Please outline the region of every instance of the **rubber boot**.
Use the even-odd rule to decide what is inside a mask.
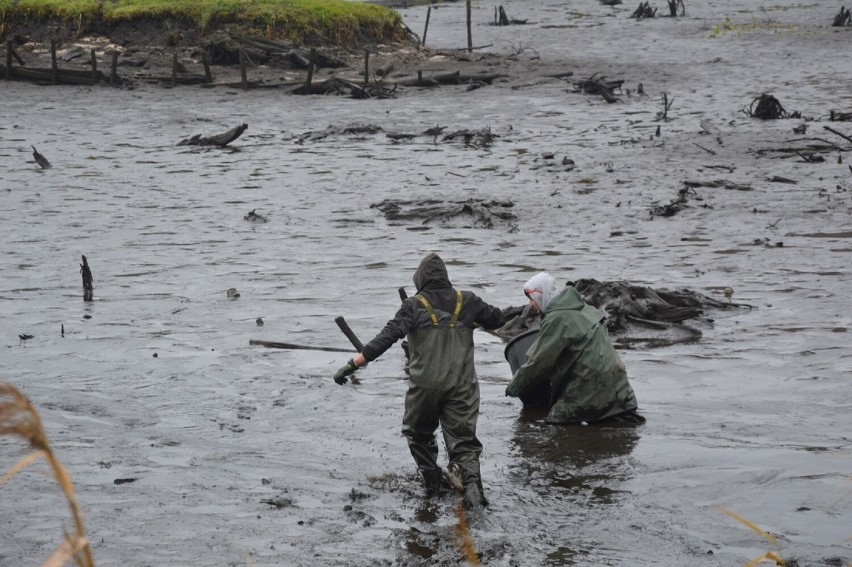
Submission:
[[[430,498],[440,496],[443,490],[443,475],[441,469],[435,469],[431,470],[420,470],[422,477],[426,495],[427,498]]]
[[[464,488],[463,504],[466,509],[471,510],[475,510],[489,505],[489,501],[485,498],[483,488],[480,481],[473,481],[466,484]]]

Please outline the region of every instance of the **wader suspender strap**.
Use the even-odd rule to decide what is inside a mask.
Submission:
[[[457,290],[457,303],[453,314],[450,323],[450,328],[455,328],[462,306],[462,294],[461,290]]]
[[[433,327],[438,326],[439,322],[436,314],[432,306],[424,296],[417,294],[416,297],[421,303],[424,307],[431,318]]]
[[[432,306],[424,296],[418,294],[416,296],[431,318],[433,327],[438,326],[439,322],[438,318]],[[451,329],[455,327],[462,307],[462,292],[457,289],[457,303],[449,325]]]

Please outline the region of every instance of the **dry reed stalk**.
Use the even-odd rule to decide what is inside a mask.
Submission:
[[[777,539],[772,535],[766,532],[753,523],[733,512],[721,506],[715,506],[715,508],[720,511],[739,521],[769,541],[773,544],[777,545]],[[785,562],[779,554],[773,551],[769,551],[749,562],[744,567],[752,567],[764,561],[769,560],[775,561],[777,565],[785,566]]]
[[[464,513],[463,503],[459,501],[456,506],[456,514],[459,520],[458,526],[456,526],[456,531],[457,545],[464,559],[473,567],[480,567],[480,562],[478,556],[474,548],[472,538],[469,531]]]
[[[79,567],[95,567],[88,541],[84,534],[84,527],[81,510],[77,502],[73,485],[67,471],[53,453],[49,444],[38,413],[27,398],[13,386],[0,381],[0,435],[16,435],[27,441],[34,450],[19,461],[0,479],[0,486],[38,458],[44,458],[48,463],[54,476],[67,499],[75,524],[75,532],[71,534],[65,533],[65,539],[43,563],[42,567],[59,567],[72,557]]]

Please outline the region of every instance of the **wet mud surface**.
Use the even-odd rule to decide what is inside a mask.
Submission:
[[[693,322],[701,339],[658,349],[639,344],[622,352],[646,425],[552,428],[502,394],[511,376],[500,338],[477,332],[483,478],[490,509],[467,517],[474,546],[486,565],[740,565],[770,550],[803,566],[850,562],[851,328],[852,213],[849,142],[824,127],[852,136],[852,125],[829,118],[852,110],[848,30],[829,27],[841,3],[754,5],[722,0],[688,5],[686,17],[630,19],[634,6],[510,1],[504,10],[527,24],[490,27],[493,7],[474,4],[474,40],[493,54],[468,64],[507,76],[470,92],[465,85],[400,90],[396,99],[286,96],[275,90],[47,87],[3,82],[0,130],[0,378],[18,386],[39,409],[55,450],[75,482],[98,565],[457,565],[455,499],[424,500],[401,432],[404,354],[398,346],[358,373],[358,383],[337,387],[330,378],[348,354],[252,347],[251,339],[348,348],[333,319],[340,314],[365,341],[392,316],[420,258],[431,250],[443,255],[453,282],[502,307],[523,304],[521,286],[535,271],[548,270],[559,280],[624,281],[657,289],[682,289],[755,308],[716,311]],[[36,465],[0,488],[0,565],[38,564],[58,542],[69,513],[55,485]],[[391,219],[371,205],[385,201],[513,202],[511,223],[487,228]],[[464,5],[433,8],[427,43],[438,50],[464,46]],[[342,131],[352,124],[374,124],[385,132],[418,134],[433,127],[494,133],[487,147],[417,135],[406,141]],[[804,118],[762,121],[741,112],[764,92]],[[598,75],[625,81],[614,102],[576,91],[572,81]],[[191,135],[215,136],[245,122],[247,130],[226,148],[176,145]],[[0,459],[4,471],[27,452],[16,439],[1,440]],[[80,255],[86,255],[92,273],[94,302],[82,302]],[[778,538],[775,545],[714,507],[732,510]],[[411,29],[423,30],[426,7],[401,10]],[[54,166],[43,170],[32,157],[32,145]],[[457,62],[436,60],[435,71],[454,71]],[[337,133],[318,139],[301,137],[330,127]],[[651,212],[680,199],[669,216]]]

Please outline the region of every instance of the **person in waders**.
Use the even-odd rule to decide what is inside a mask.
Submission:
[[[473,329],[477,326],[492,330],[504,325],[504,317],[500,309],[488,304],[472,292],[453,289],[444,262],[437,254],[431,253],[422,260],[413,277],[417,294],[404,300],[394,317],[363,349],[334,375],[336,384],[346,384],[348,376],[389,349],[395,342],[407,336],[410,357],[409,364],[410,384],[406,395],[402,433],[407,439],[410,451],[421,474],[427,496],[437,495],[446,487],[438,461],[438,448],[435,433],[440,424],[448,455],[449,465],[460,478],[464,487],[464,505],[470,509],[488,505],[482,486],[479,460],[483,446],[475,435],[480,403],[479,385],[474,367]]]
[[[542,321],[537,337],[526,353],[526,360],[516,371],[505,393],[511,397],[523,397],[544,385],[549,397],[547,422],[557,424],[562,424],[613,420],[637,424],[645,422],[645,418],[637,413],[638,404],[633,390],[629,383],[625,367],[610,339],[601,312],[586,303],[576,289],[570,286],[559,291],[553,278],[547,273],[539,273],[525,283],[524,290],[532,309],[541,313]]]

